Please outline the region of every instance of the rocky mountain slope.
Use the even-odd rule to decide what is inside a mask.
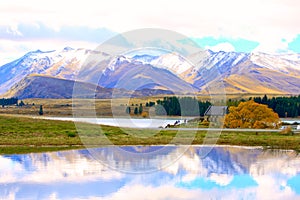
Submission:
[[[81,49],[74,49],[67,47],[60,51],[39,51],[30,52],[16,60],[0,67],[0,94],[20,94],[16,90],[20,85],[24,85],[24,80],[28,81],[32,79],[46,81],[48,76],[71,81],[70,83],[75,80],[99,86],[103,88],[115,88],[129,90],[143,90],[143,94],[147,95],[147,91],[152,94],[161,93],[170,93],[170,91],[177,93],[189,93],[193,92],[208,93],[224,87],[226,93],[300,94],[300,54],[287,54],[273,55],[262,53],[215,52],[208,50],[197,53],[185,58],[175,53],[170,53],[154,56],[150,55],[120,56],[114,57],[104,52]],[[31,91],[37,90],[41,85],[37,85],[31,84]],[[51,82],[44,85],[44,91],[49,91],[46,87],[51,86]],[[93,62],[89,59],[94,56],[99,62]],[[32,74],[44,75],[39,77],[37,76],[28,76]],[[69,95],[60,95],[65,98],[69,98]],[[56,84],[56,88],[64,86]],[[60,98],[59,95],[54,98]]]
[[[213,85],[216,87],[220,87],[220,85],[224,85],[227,93],[266,93],[289,94],[300,94],[300,55],[295,54],[272,55],[261,53],[252,53],[248,54],[244,53],[228,52],[209,52],[210,55],[205,59],[196,65],[196,67],[185,73],[185,78],[189,78],[190,82],[195,86],[205,90],[208,85]]]

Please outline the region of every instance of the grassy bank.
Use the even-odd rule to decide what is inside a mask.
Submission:
[[[111,144],[118,145],[151,145],[174,144],[189,144],[192,140],[192,144],[203,144],[204,139],[208,136],[205,131],[199,131],[195,134],[189,131],[164,130],[126,129],[122,129],[115,127],[101,126],[101,130],[98,125],[82,124],[78,127],[82,130],[80,138],[73,122],[55,121],[13,116],[8,116],[0,115],[0,154],[26,153],[31,152],[55,151],[59,150],[84,148],[82,141],[89,146],[99,146]],[[262,132],[258,133],[252,132],[223,132],[217,142],[217,144],[237,145],[248,146],[262,146],[267,148],[292,149],[300,151],[300,135],[284,135],[280,133],[270,132]]]

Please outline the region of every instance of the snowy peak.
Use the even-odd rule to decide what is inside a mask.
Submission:
[[[3,65],[0,69],[0,93],[3,93],[9,89],[13,85],[28,75],[33,74],[41,74],[53,76],[59,78],[74,79],[74,77],[79,70],[82,64],[86,59],[90,52],[85,49],[75,49],[67,47],[59,51],[54,50],[48,51],[43,51],[39,50],[30,52],[26,54],[22,57],[10,63]]]
[[[141,55],[136,55],[130,58],[125,56],[118,56],[112,60],[109,64],[107,68],[109,71],[113,71],[120,66],[125,64],[144,65],[150,65],[157,68],[164,69],[168,70],[177,75],[179,75],[185,71],[186,71],[194,66],[189,61],[189,60],[183,57],[176,53],[167,53],[169,54],[165,54],[158,56],[149,55],[145,54]],[[107,70],[104,71],[107,72]]]
[[[26,54],[17,61],[25,61],[26,63],[27,64],[31,62],[37,61],[39,60],[48,59],[52,61],[52,63],[57,62],[62,59],[69,60],[75,58],[78,60],[81,60],[87,56],[88,52],[86,49],[77,49],[77,50],[70,47],[66,47],[60,51],[55,50],[45,51],[38,50],[36,51],[32,51]]]
[[[206,57],[202,57],[199,61],[196,66],[196,72],[204,68],[208,70],[211,68],[218,68],[219,70],[224,72],[234,67],[239,65],[244,62],[249,61],[258,66],[272,70],[285,73],[289,73],[295,70],[300,70],[300,54],[285,54],[273,55],[265,53],[250,53],[228,52],[221,51],[217,52],[208,51]]]
[[[174,73],[174,74],[179,75],[193,67],[194,67],[192,63],[187,59],[176,53],[168,53],[170,54],[165,54],[151,61],[150,64],[156,67],[157,67],[169,70]]]
[[[106,74],[106,73],[115,71],[117,68],[124,64],[128,64],[133,62],[133,60],[129,58],[122,55],[118,56],[117,56],[110,61],[108,65],[104,70],[103,73]]]
[[[300,72],[300,54],[286,54],[272,55],[264,53],[252,53],[250,57],[250,60],[257,65],[271,70],[278,71],[284,73],[293,73],[296,71]]]
[[[225,52],[221,51],[219,52],[213,53],[212,52],[210,57],[207,61],[206,64],[206,68],[216,67],[219,68],[226,66],[226,69],[228,66],[232,66],[231,67],[236,65],[248,58],[248,54],[244,53],[229,52]]]

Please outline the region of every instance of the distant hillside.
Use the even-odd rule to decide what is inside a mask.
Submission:
[[[63,98],[72,98],[75,81],[63,79],[56,78],[48,76],[35,75],[31,75],[26,77],[16,84],[7,92],[3,95],[0,96],[5,97],[16,97],[20,99],[33,98],[52,98],[56,99]],[[133,92],[122,89],[113,89],[105,88],[88,83],[76,82],[76,87],[79,94],[73,97],[80,98],[111,98],[113,94],[115,98],[116,97],[134,97],[154,95],[165,94],[172,94],[172,92],[164,90],[154,90],[148,89],[138,90]]]
[[[36,75],[31,75],[26,77],[16,84],[7,92],[2,96],[7,97],[18,97],[19,99],[32,98],[72,98],[73,88],[75,82],[71,80],[61,79],[52,77]],[[87,97],[92,98],[92,96],[85,96],[89,94],[93,94],[93,90],[96,86],[86,83],[80,83],[82,82],[76,84],[81,88],[82,92],[82,97]],[[111,89],[106,89],[98,86],[97,89],[97,94],[102,96],[100,98],[109,98],[111,94]]]

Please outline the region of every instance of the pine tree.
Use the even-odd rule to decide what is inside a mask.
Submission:
[[[268,99],[266,94],[265,94],[261,101],[262,104],[267,104],[268,103]]]
[[[131,108],[128,106],[127,108],[126,106],[126,111],[124,111],[128,114],[132,113],[131,112]]]
[[[139,108],[135,107],[134,112],[135,115],[139,114],[138,113],[138,109]]]
[[[19,104],[20,107],[24,106],[25,104],[21,99],[21,102]]]
[[[140,114],[143,112],[143,108],[141,103],[138,110],[139,115]]]
[[[149,107],[151,107],[155,105],[155,102],[151,102],[150,100],[149,105]]]
[[[39,115],[43,115],[44,113],[43,114],[43,109],[42,105],[40,105],[39,114]]]

